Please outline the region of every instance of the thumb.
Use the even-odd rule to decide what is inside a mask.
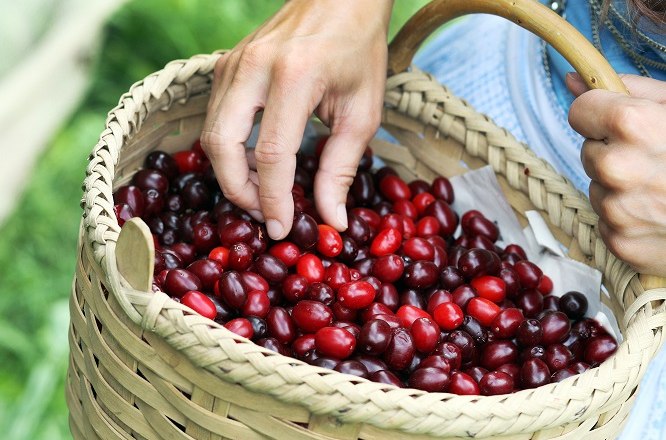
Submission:
[[[647,99],[651,101],[663,104],[666,104],[666,82],[657,80],[651,78],[628,74],[622,74],[620,76],[632,97]]]
[[[582,78],[578,73],[574,72],[570,72],[566,74],[565,81],[567,87],[572,94],[577,97],[584,93],[590,89],[585,83]]]
[[[365,130],[361,132],[354,132],[332,133],[328,139],[320,157],[319,166],[314,183],[314,191],[316,206],[324,222],[341,231],[347,228],[347,219],[346,202],[348,190],[353,182],[359,162],[364,152],[368,142],[376,128],[366,135]]]

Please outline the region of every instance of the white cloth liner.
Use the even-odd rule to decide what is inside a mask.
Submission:
[[[601,284],[602,274],[597,270],[584,264],[566,257],[563,251],[563,247],[555,238],[538,211],[528,211],[526,214],[529,224],[526,228],[522,229],[519,222],[502,191],[491,167],[486,166],[476,170],[469,171],[462,175],[450,178],[456,197],[452,208],[461,215],[468,210],[475,209],[497,224],[501,234],[498,245],[505,246],[512,243],[520,245],[526,252],[530,260],[536,264],[552,279],[554,287],[552,294],[559,297],[570,291],[578,291],[584,294],[589,302],[586,317],[597,319],[604,328],[620,342],[622,338],[616,318],[610,309],[601,302]]]

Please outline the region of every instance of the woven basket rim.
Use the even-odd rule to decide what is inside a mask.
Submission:
[[[126,284],[117,270],[114,249],[120,228],[113,213],[112,189],[115,168],[123,146],[139,131],[143,122],[153,112],[169,109],[174,102],[186,103],[191,96],[207,93],[214,64],[220,54],[194,56],[189,59],[172,61],[163,69],[134,84],[108,116],[105,129],[91,155],[84,186],[85,193],[82,201],[84,236],[97,264],[105,269],[112,293],[132,321],[158,334],[176,348],[175,337],[194,337],[204,331],[206,338],[197,338],[199,345],[178,350],[196,364],[224,379],[240,383],[252,390],[266,393],[290,403],[299,403],[315,413],[332,415],[345,422],[363,422],[390,429],[400,429],[411,433],[432,434],[440,432],[442,422],[451,422],[464,405],[478,423],[463,428],[459,426],[445,430],[448,435],[486,434],[487,419],[516,417],[507,415],[508,410],[529,401],[533,414],[522,414],[523,420],[514,420],[504,434],[531,432],[561,424],[563,413],[576,415],[567,422],[581,421],[588,417],[603,412],[604,408],[619,397],[628,397],[644,373],[645,366],[626,383],[616,386],[612,372],[623,357],[637,352],[646,353],[661,340],[640,348],[629,348],[629,342],[638,335],[658,340],[655,331],[664,326],[663,310],[658,321],[650,301],[666,299],[666,289],[651,289],[629,308],[633,316],[628,326],[625,339],[614,356],[599,367],[558,383],[502,396],[461,396],[445,393],[427,393],[413,389],[401,389],[305,364],[301,361],[272,352],[230,332],[212,321],[194,314],[186,307],[172,300],[166,294],[135,291]],[[590,249],[608,278],[624,287],[644,292],[635,271],[608,252],[598,236],[591,236]],[[402,107],[399,88],[419,85],[413,77],[421,75],[420,81],[435,83],[448,95],[452,95],[433,79],[414,68],[411,72],[395,75],[387,80],[386,107],[409,116],[410,109]],[[271,369],[271,374],[284,383],[272,390],[259,389],[246,379],[229,375],[229,366],[239,364],[253,368]],[[528,160],[544,173],[559,177],[559,184],[573,188],[571,194],[579,193],[581,213],[595,219],[584,196],[530,151],[526,150]],[[326,406],[316,396],[305,399],[285,391],[314,385],[320,388],[330,388],[331,392],[325,399],[335,401]],[[606,398],[591,396],[570,396],[571,384],[599,382],[607,382],[597,392],[607,394]],[[508,132],[495,126],[497,132],[505,136],[500,142],[512,142],[524,149]],[[473,111],[465,101],[449,96],[455,104]],[[284,369],[299,370],[298,374],[284,375]],[[494,126],[490,119],[480,114],[479,118]],[[212,351],[209,356],[202,355],[202,351]],[[266,359],[275,361],[270,366]]]

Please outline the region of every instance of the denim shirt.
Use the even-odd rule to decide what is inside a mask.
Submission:
[[[599,37],[604,56],[618,73],[622,73],[640,75],[641,73],[632,59],[622,48],[608,29],[604,26],[599,26]],[[573,70],[570,64],[557,52],[552,47],[548,47],[547,51],[553,79],[553,87],[560,104],[567,110],[574,98],[566,87],[564,81],[565,75]],[[568,0],[563,16],[589,40],[592,41],[592,20],[589,2],[578,0]],[[626,41],[636,53],[658,62],[666,63],[666,52],[660,51],[640,40],[632,29],[627,29],[625,25],[612,15],[608,14],[609,18],[617,28],[623,32]],[[639,18],[636,24],[637,30],[662,46],[666,46],[666,25],[655,25],[643,18]],[[618,12],[630,23],[636,19],[628,12],[626,2],[614,0],[613,5]],[[654,67],[646,66],[649,73],[653,78],[666,81],[666,71]],[[545,0],[540,1],[545,4],[550,3]]]

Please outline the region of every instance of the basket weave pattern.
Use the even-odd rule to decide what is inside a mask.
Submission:
[[[663,341],[666,289],[644,290],[635,271],[609,253],[596,233],[597,218],[584,195],[522,144],[427,75],[415,70],[388,78],[383,124],[403,145],[374,141],[372,150],[406,177],[430,178],[459,173],[458,159],[473,169],[487,163],[493,167],[511,204],[518,213],[535,208],[543,211],[559,239],[569,247],[571,255],[601,270],[625,339],[614,356],[599,367],[559,383],[502,396],[461,396],[396,388],[308,365],[257,346],[168,298],[167,294],[136,291],[125,282],[116,266],[115,244],[120,230],[113,212],[112,189],[127,182],[149,152],[158,148],[176,151],[198,136],[204,117],[216,55],[202,56],[172,63],[133,86],[109,115],[106,128],[92,154],[85,181],[79,257],[71,300],[70,362],[67,391],[71,428],[75,438],[201,438],[375,439],[412,438],[499,438],[613,438],[626,419],[637,385]]]

